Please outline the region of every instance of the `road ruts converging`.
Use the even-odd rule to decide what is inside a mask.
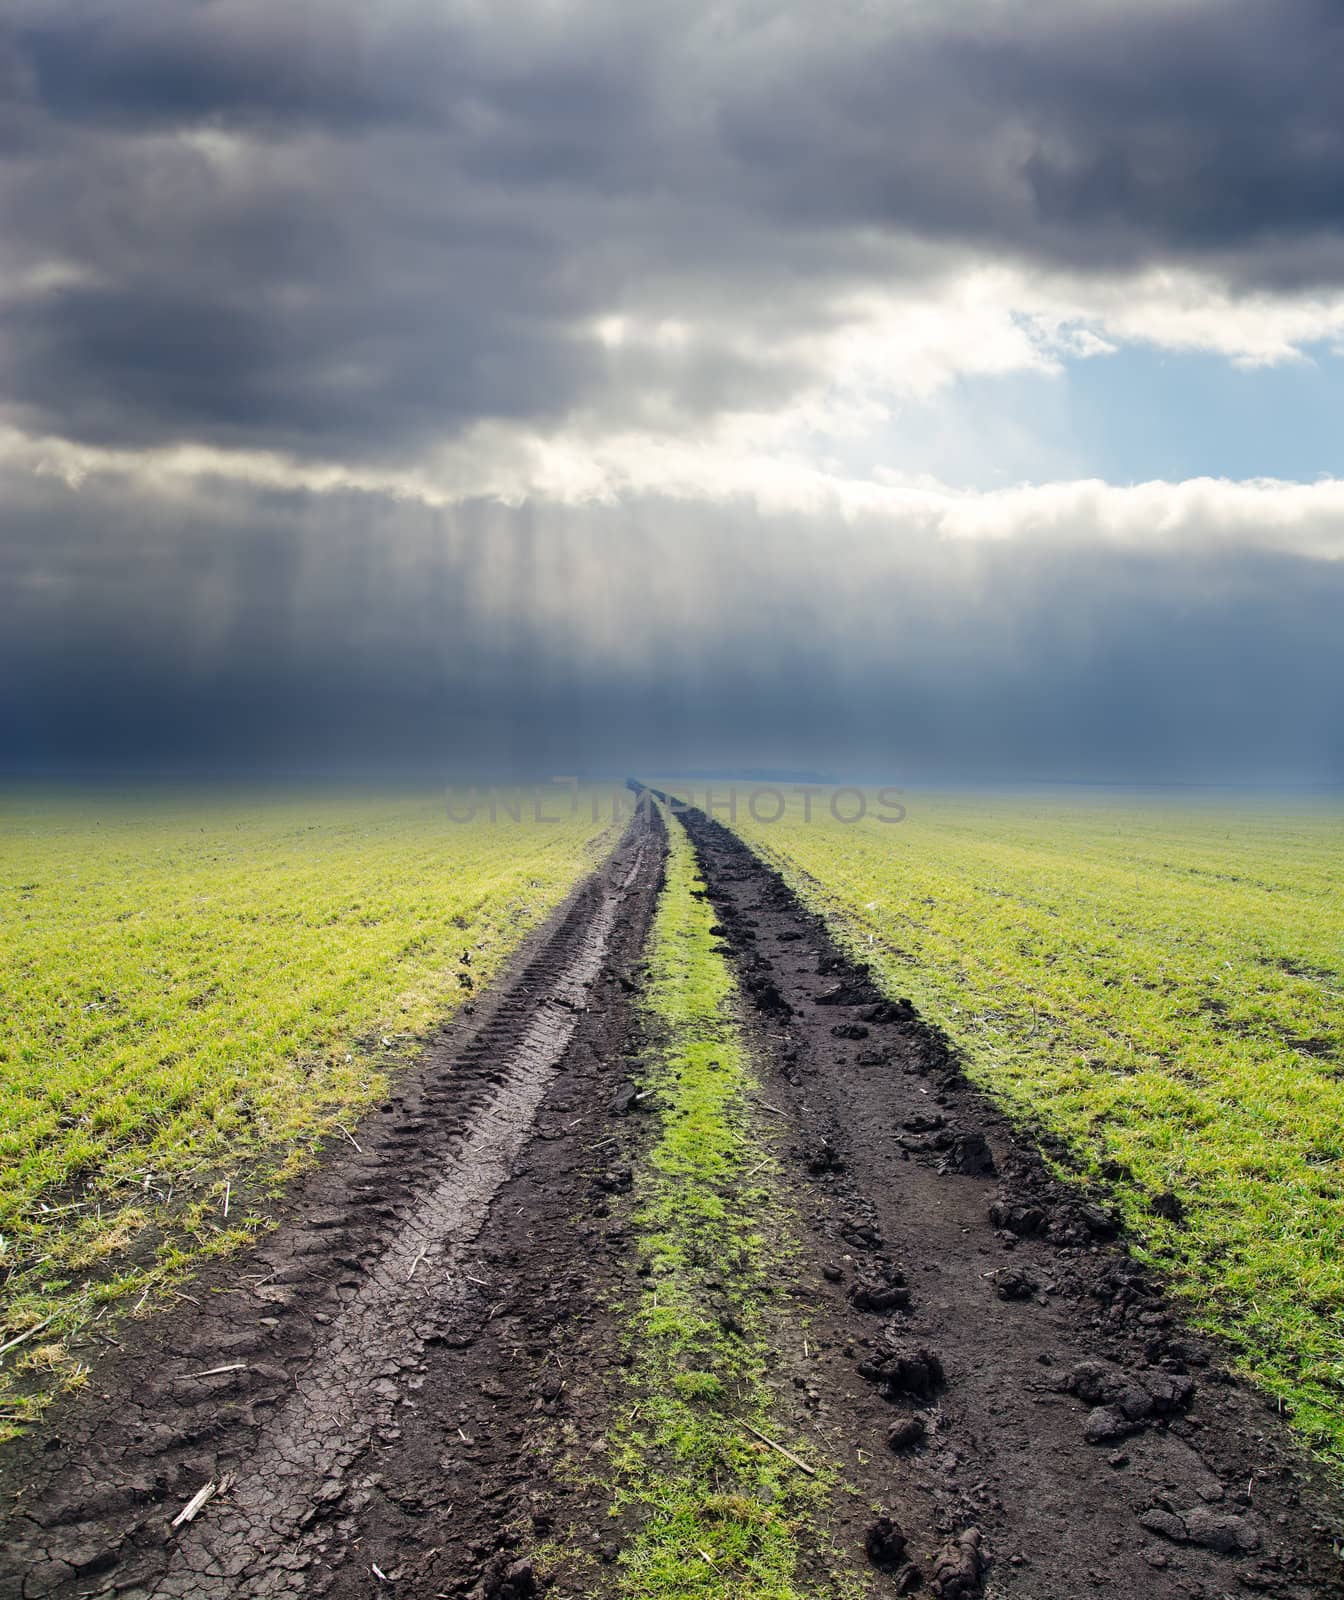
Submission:
[[[655,1141],[675,1111],[649,1071],[663,1045],[644,1005],[643,953],[663,873],[663,821],[644,810],[604,864],[356,1131],[358,1143],[304,1180],[287,1221],[242,1262],[219,1263],[190,1288],[195,1304],[131,1327],[90,1386],[0,1459],[6,1520],[0,1596],[145,1600],[360,1600],[379,1591],[411,1600],[608,1600],[639,1592],[640,1510],[614,1505],[613,1419],[630,1415],[627,1308],[642,1295],[639,1193]],[[771,1288],[772,1427],[803,1464],[831,1468],[829,1498],[799,1550],[798,1594],[927,1592],[938,1600],[1080,1600],[1106,1594],[1201,1600],[1251,1593],[1301,1600],[1344,1594],[1332,1533],[1344,1526],[1344,1498],[1252,1390],[1232,1380],[1128,1252],[1104,1206],[1052,1176],[1027,1134],[1009,1125],[906,1003],[883,995],[778,876],[717,822],[686,816],[724,958],[732,962],[760,1094],[752,1132],[767,1149],[780,1212],[798,1228]],[[744,1568],[706,1564],[706,1596],[746,1593]],[[170,1524],[205,1483],[224,1485],[190,1524]]]

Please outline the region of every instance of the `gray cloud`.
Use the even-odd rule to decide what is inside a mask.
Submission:
[[[110,480],[72,491],[47,480],[12,499],[0,618],[0,744],[12,769],[405,771],[461,776],[690,767],[820,766],[856,777],[1344,781],[1344,567],[1231,547],[1214,556],[1090,547],[959,545],[857,524],[820,543],[811,525],[646,502],[595,514],[477,504],[437,513],[369,496],[258,495],[223,485],[156,504]]]
[[[815,374],[782,344],[834,320],[839,295],[927,281],[978,254],[1075,272],[1135,272],[1157,263],[1208,267],[1239,289],[1344,288],[1344,118],[1338,94],[1344,20],[1326,1],[967,5],[784,11],[581,3],[567,8],[320,4],[276,8],[250,0],[91,6],[71,0],[20,0],[0,23],[1,326],[7,411],[25,428],[101,443],[205,442],[329,457],[408,460],[482,417],[547,425],[574,411],[675,431],[725,410],[769,410]],[[584,331],[587,319],[622,310],[688,324],[690,341],[607,352]]]

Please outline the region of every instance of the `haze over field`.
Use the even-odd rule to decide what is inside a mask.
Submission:
[[[0,21],[0,755],[9,772],[239,770],[528,774],[679,766],[822,767],[839,776],[1325,783],[1344,782],[1344,504],[1336,426],[1344,393],[1344,16],[1325,0],[1109,0],[859,6],[349,3],[15,1]]]

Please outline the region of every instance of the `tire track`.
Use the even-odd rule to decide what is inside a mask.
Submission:
[[[823,1355],[812,1377],[828,1433],[889,1512],[888,1526],[848,1527],[900,1584],[915,1565],[936,1596],[991,1594],[1041,1600],[1107,1593],[1220,1600],[1237,1591],[1302,1600],[1344,1593],[1333,1535],[1344,1517],[1344,1499],[1264,1402],[1223,1369],[1218,1349],[1190,1332],[1154,1277],[1131,1258],[1104,1203],[1052,1176],[1034,1143],[965,1078],[943,1040],[920,1022],[909,1002],[884,998],[867,970],[846,957],[780,878],[727,829],[694,810],[682,814],[746,995],[754,1003],[770,1101],[780,1112],[796,1205],[815,1227],[811,1276],[800,1288],[815,1308],[814,1338]]]
[[[463,1291],[453,1272],[461,1245],[475,1236],[489,1204],[529,1136],[532,1119],[552,1074],[568,1046],[590,986],[599,971],[623,892],[640,869],[641,851],[623,885],[602,896],[581,941],[509,1056],[501,1063],[499,1093],[478,1119],[443,1178],[408,1217],[330,1334],[329,1343],[301,1380],[244,1470],[220,1515],[192,1524],[158,1590],[165,1600],[230,1600],[242,1579],[258,1600],[303,1593],[308,1562],[303,1536],[322,1497],[336,1494],[344,1475],[367,1449],[376,1430],[387,1426],[403,1395],[403,1376],[416,1368],[423,1341],[414,1331],[426,1303],[441,1303]],[[320,1550],[327,1536],[320,1531],[308,1539]]]
[[[263,1600],[302,1594],[337,1564],[356,1529],[353,1514],[325,1515],[336,1504],[359,1505],[358,1464],[421,1382],[425,1349],[466,1292],[458,1262],[531,1135],[536,1110],[569,1047],[625,906],[660,868],[660,839],[647,818],[638,816],[613,856],[573,895],[514,982],[500,985],[458,1050],[434,1052],[419,1079],[360,1135],[361,1154],[315,1184],[328,1202],[305,1209],[254,1253],[262,1281],[251,1291],[229,1286],[230,1310],[164,1319],[158,1367],[147,1350],[107,1375],[102,1405],[71,1401],[53,1422],[72,1424],[55,1463],[31,1440],[4,1474],[19,1499],[0,1573],[22,1597],[119,1592],[138,1600]],[[193,1519],[174,1531],[167,1525],[191,1479],[227,1485]]]

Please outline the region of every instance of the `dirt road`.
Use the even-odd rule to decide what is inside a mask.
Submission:
[[[610,859],[530,941],[504,979],[432,1043],[420,1068],[354,1132],[357,1145],[300,1186],[285,1223],[245,1260],[210,1270],[180,1309],[126,1329],[123,1348],[96,1367],[92,1385],[0,1458],[7,1513],[0,1593],[27,1597],[480,1596],[646,1594],[622,1560],[639,1513],[612,1503],[610,1453],[623,1364],[622,1308],[638,1291],[638,1179],[665,1112],[643,1086],[654,1041],[642,1005],[645,949],[663,872],[663,821],[642,812]],[[800,1576],[804,1592],[822,1594],[838,1573],[858,1592],[1045,1597],[1344,1594],[1333,1538],[1344,1501],[1302,1455],[1263,1400],[1229,1378],[1126,1253],[1104,1208],[1056,1183],[906,1006],[880,996],[780,882],[727,831],[693,813],[685,819],[742,997],[741,1014],[758,1075],[757,1136],[784,1175],[780,1203],[797,1222],[791,1281],[778,1283],[774,1384],[796,1456],[830,1466],[822,1533]],[[718,1594],[752,1594],[751,1584],[725,1571]],[[215,1490],[190,1520],[172,1524],[212,1484]]]

